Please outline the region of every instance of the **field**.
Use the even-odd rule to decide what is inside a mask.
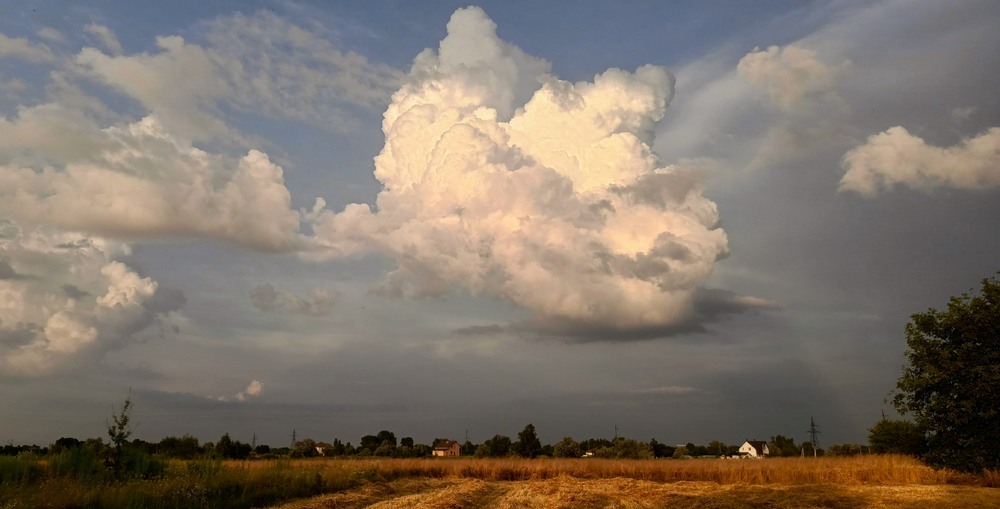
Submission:
[[[759,460],[448,459],[332,459],[257,461],[170,461],[162,475],[147,479],[115,480],[81,477],[47,470],[43,461],[18,474],[12,462],[0,468],[0,509],[47,507],[62,508],[174,507],[179,508],[273,507],[284,509],[357,508],[641,508],[812,507],[835,508],[960,508],[1000,507],[1000,476],[995,471],[982,476],[932,469],[904,456],[864,456],[851,458],[778,458]]]
[[[755,507],[784,508],[816,507],[829,508],[973,508],[1000,507],[1000,493],[995,475],[978,477],[931,469],[910,458],[897,456],[872,456],[851,458],[740,460],[634,460],[626,461],[604,460],[396,460],[371,464],[388,479],[343,492],[285,504],[279,509],[404,508],[706,508]]]

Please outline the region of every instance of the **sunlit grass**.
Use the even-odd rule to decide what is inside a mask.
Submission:
[[[793,487],[811,485],[848,486],[892,486],[941,485],[998,486],[1000,475],[995,471],[979,476],[929,468],[913,458],[889,455],[842,458],[778,458],[762,460],[702,460],[508,459],[443,458],[409,459],[336,459],[225,461],[206,459],[189,461],[167,460],[161,474],[150,478],[136,477],[121,479],[109,475],[97,459],[86,455],[54,457],[45,462],[31,455],[14,458],[0,456],[0,509],[45,508],[237,508],[264,507],[295,499],[342,492],[367,485],[411,479],[472,480],[488,482],[543,481],[561,478],[589,481],[623,479],[664,484],[695,482],[726,486]]]

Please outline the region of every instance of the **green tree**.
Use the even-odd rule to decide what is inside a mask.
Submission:
[[[416,457],[422,457],[431,456],[433,450],[429,445],[417,443],[413,447],[411,452],[411,456]]]
[[[612,441],[613,457],[624,459],[648,459],[653,457],[653,451],[650,444],[622,437],[618,437]]]
[[[160,441],[157,448],[160,455],[167,457],[182,459],[193,459],[202,453],[202,448],[198,439],[186,433],[183,437],[167,436]]]
[[[655,458],[667,458],[672,457],[675,451],[675,447],[660,443],[654,438],[650,440],[649,444],[651,449],[653,453]]]
[[[387,441],[385,441],[372,453],[376,456],[388,457],[393,455],[396,449]]]
[[[364,435],[361,439],[358,447],[372,451],[378,448],[381,444],[383,440],[379,437],[375,435]]]
[[[397,446],[397,440],[394,433],[390,431],[386,430],[381,430],[376,436],[378,440],[378,447],[387,443],[389,446],[393,448]]]
[[[487,440],[476,449],[475,454],[476,457],[503,457],[509,455],[511,451],[511,440],[509,437],[501,435],[496,435],[492,438]]]
[[[120,473],[122,468],[124,447],[127,443],[128,439],[133,433],[131,422],[132,403],[131,398],[131,390],[129,390],[129,394],[124,403],[119,413],[112,413],[112,422],[106,422],[108,434],[114,447],[111,458],[109,460],[109,468],[116,473]]]
[[[231,458],[235,457],[236,449],[236,444],[231,438],[228,432],[226,432],[215,445],[215,453],[222,458]]]
[[[469,456],[474,455],[477,447],[474,443],[467,439],[461,447],[461,454]]]
[[[306,439],[296,442],[290,454],[292,458],[311,457],[315,457],[319,454],[316,448],[316,442],[310,438],[306,438]]]
[[[580,446],[572,437],[566,436],[559,442],[554,445],[553,452],[553,456],[565,458],[579,458],[582,454]]]
[[[58,454],[65,450],[70,450],[82,446],[83,442],[75,438],[69,437],[62,437],[49,446],[49,454],[54,455]]]
[[[769,456],[782,456],[791,457],[798,456],[802,453],[800,447],[796,445],[794,439],[780,435],[772,436],[768,444]]]
[[[726,444],[718,440],[714,440],[709,443],[707,447],[708,453],[717,456],[721,456],[727,453],[727,448]]]
[[[535,427],[530,422],[518,435],[518,440],[513,446],[514,452],[520,456],[529,458],[533,458],[541,454],[542,446],[536,434]]]
[[[915,424],[907,421],[882,419],[869,430],[868,440],[872,453],[887,453],[906,454],[918,456],[924,453],[926,448],[923,434]]]
[[[905,328],[908,364],[898,380],[893,402],[899,412],[911,414],[918,429],[927,439],[926,461],[934,465],[969,471],[1000,468],[1000,443],[997,439],[997,432],[1000,428],[1000,313],[1000,282],[994,277],[983,280],[980,295],[973,297],[966,293],[950,299],[946,311],[931,309],[923,313],[914,314]]]
[[[690,456],[687,446],[680,446],[676,447],[672,457],[676,459],[681,459]]]

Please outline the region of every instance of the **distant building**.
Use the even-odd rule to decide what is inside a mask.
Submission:
[[[433,456],[461,456],[461,445],[459,442],[451,440],[443,440],[435,446],[432,452]]]
[[[329,444],[324,442],[320,442],[315,444],[315,450],[319,456],[326,456],[327,452],[332,451],[332,446]]]
[[[740,457],[751,458],[763,458],[769,455],[769,450],[766,442],[762,441],[751,441],[747,440],[739,449]]]

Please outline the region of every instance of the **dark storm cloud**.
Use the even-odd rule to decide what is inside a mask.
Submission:
[[[610,342],[623,342],[670,338],[675,338],[685,341],[692,340],[691,335],[710,335],[726,317],[740,315],[761,313],[780,310],[781,306],[763,299],[742,295],[728,290],[704,288],[699,288],[695,293],[691,312],[682,320],[677,323],[666,326],[621,330],[611,326],[605,327],[600,324],[581,324],[577,322],[561,321],[553,319],[545,320],[536,319],[513,323],[506,328],[509,332],[528,337],[559,339],[571,343]],[[470,331],[474,332],[495,333],[496,329],[488,328],[488,330]]]
[[[0,260],[0,280],[15,280],[24,279],[28,277],[17,273],[10,264],[10,263],[4,260]]]
[[[72,299],[78,300],[91,295],[90,293],[86,291],[81,289],[75,285],[67,283],[62,285],[61,287],[66,295]]]

